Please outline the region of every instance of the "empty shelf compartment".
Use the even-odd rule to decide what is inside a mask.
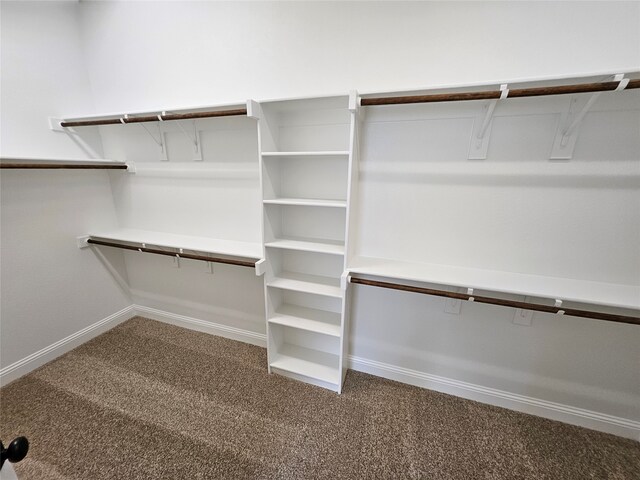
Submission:
[[[340,380],[339,361],[338,355],[290,344],[282,344],[272,356],[270,367],[316,379],[327,383],[338,384]]]
[[[270,323],[306,330],[313,332],[339,337],[341,333],[341,315],[337,313],[289,304],[283,304],[277,308],[276,312],[269,319]]]

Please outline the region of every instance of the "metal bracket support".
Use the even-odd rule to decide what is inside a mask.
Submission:
[[[572,113],[577,110],[578,98],[571,98],[567,111],[561,116],[556,133],[550,157],[552,160],[557,159],[571,159],[579,133],[580,127],[586,115],[600,96],[602,92],[596,92],[590,97],[578,113]],[[619,91],[624,90],[629,82],[629,79],[624,78],[624,74],[616,74],[613,80],[619,82],[618,86],[614,91]]]
[[[193,137],[187,133],[187,132],[179,121],[176,122],[179,127],[183,133],[189,140],[189,142],[193,144],[194,156],[193,161],[202,161],[203,159],[201,145],[201,132],[197,130],[196,123],[193,119]]]
[[[499,100],[507,99],[509,93],[508,84],[502,84],[500,87],[501,94],[500,99],[492,100],[487,103],[479,116],[475,120],[470,142],[468,159],[472,160],[479,160],[486,159],[491,133],[493,116],[495,108]]]

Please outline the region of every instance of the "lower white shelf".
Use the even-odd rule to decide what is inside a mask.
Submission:
[[[156,246],[197,251],[201,252],[258,259],[262,257],[261,243],[218,239],[206,237],[200,237],[126,228],[105,232],[91,232],[90,236],[94,238],[108,240],[151,245]]]
[[[333,354],[289,344],[284,344],[273,354],[270,366],[277,369],[312,378],[328,383],[336,385],[340,384],[339,356]]]
[[[340,287],[340,279],[314,275],[305,274],[293,272],[280,272],[278,276],[267,282],[267,286],[277,288],[340,298],[342,298],[342,291]]]
[[[267,320],[271,323],[304,330],[332,336],[339,337],[341,333],[340,325],[341,321],[341,317],[339,313],[331,312],[294,305],[285,304],[278,307],[276,313]]]

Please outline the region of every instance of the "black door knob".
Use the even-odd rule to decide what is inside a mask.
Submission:
[[[6,449],[4,447],[0,441],[0,469],[6,460],[8,460],[12,463],[18,462],[25,458],[28,452],[29,447],[29,443],[26,437],[17,437],[10,443]]]

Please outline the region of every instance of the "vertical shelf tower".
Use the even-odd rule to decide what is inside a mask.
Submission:
[[[350,95],[253,103],[258,118],[263,209],[263,231],[265,267],[265,293],[269,371],[340,392],[346,371],[345,351],[346,277],[348,214],[354,164],[356,113],[356,93]]]

